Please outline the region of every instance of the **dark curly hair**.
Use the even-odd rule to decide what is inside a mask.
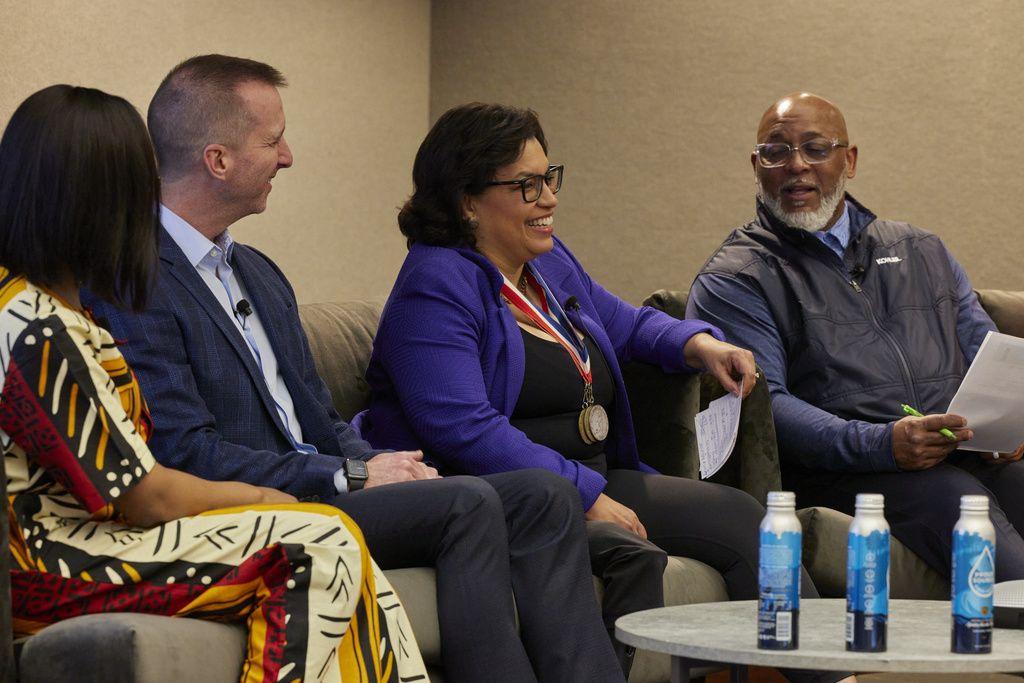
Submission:
[[[462,207],[463,197],[482,193],[497,169],[514,162],[529,139],[536,138],[546,153],[547,143],[536,111],[498,104],[470,103],[451,108],[439,118],[420,146],[413,167],[414,193],[400,210],[398,218],[399,227],[409,246],[416,243],[438,246],[476,246],[475,225],[465,218]]]

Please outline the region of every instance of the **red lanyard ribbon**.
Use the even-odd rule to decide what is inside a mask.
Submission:
[[[527,283],[534,289],[541,301],[542,313],[527,297],[523,295],[509,279],[503,275],[504,283],[501,289],[502,295],[541,329],[555,339],[570,355],[586,385],[592,385],[592,374],[589,354],[582,355],[580,351],[581,344],[574,343],[577,339],[565,313],[554,297],[550,296],[543,280],[527,266],[528,270],[524,272]],[[584,354],[587,347],[583,346]]]

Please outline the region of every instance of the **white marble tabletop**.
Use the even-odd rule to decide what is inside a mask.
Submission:
[[[845,599],[801,600],[798,649],[789,651],[758,650],[756,640],[756,601],[719,602],[670,607],[640,612],[621,617],[616,624],[616,637],[626,644],[687,659],[734,664],[842,671],[962,673],[1024,672],[1024,630],[994,629],[991,654],[966,655],[950,653],[951,605],[948,601],[891,600],[888,627],[888,651],[881,653],[846,652],[845,647]]]

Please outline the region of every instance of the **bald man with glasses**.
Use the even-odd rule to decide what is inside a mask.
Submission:
[[[855,176],[859,150],[850,141],[844,117],[836,105],[811,93],[796,93],[779,99],[762,114],[751,159],[758,190],[756,219],[733,232],[699,272],[690,292],[686,316],[716,324],[732,343],[752,349],[769,382],[785,485],[796,492],[799,506],[826,506],[852,514],[857,492],[883,493],[893,534],[941,574],[950,575],[952,529],[958,517],[961,494],[988,495],[997,536],[997,581],[1024,578],[1024,503],[1018,492],[1024,490],[1023,448],[1000,456],[957,449],[973,435],[964,418],[944,412],[987,333],[996,327],[979,302],[963,269],[935,235],[902,222],[880,219],[845,191],[846,182]],[[925,415],[905,418],[900,406],[908,402]]]

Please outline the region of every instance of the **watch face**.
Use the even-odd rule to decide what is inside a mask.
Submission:
[[[368,473],[366,463],[360,460],[351,459],[346,462],[346,473],[350,479],[367,479]]]

